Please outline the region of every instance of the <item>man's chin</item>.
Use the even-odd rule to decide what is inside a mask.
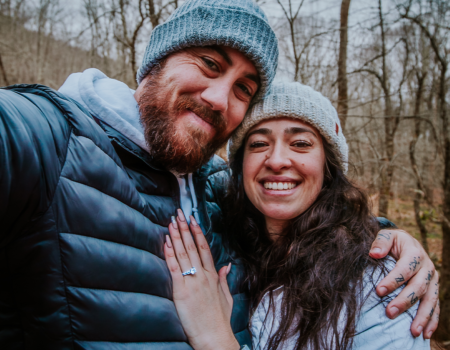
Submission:
[[[178,137],[172,139],[172,141],[164,147],[160,143],[160,147],[150,148],[150,152],[153,158],[159,165],[168,170],[182,174],[192,173],[196,171],[206,164],[220,147],[213,143],[215,142],[205,143],[199,143],[193,142],[192,138],[185,139],[177,135]]]

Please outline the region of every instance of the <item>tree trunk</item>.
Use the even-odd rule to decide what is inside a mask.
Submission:
[[[443,235],[442,263],[441,276],[441,287],[440,298],[441,304],[440,323],[437,336],[443,340],[450,340],[450,146],[449,123],[447,113],[446,90],[446,80],[447,64],[445,56],[441,62],[441,70],[439,94],[439,110],[443,128],[444,146],[444,170],[443,193],[443,205],[442,203],[443,215],[442,229]]]
[[[392,103],[390,93],[390,86],[386,60],[387,56],[386,43],[386,38],[384,24],[384,19],[382,9],[382,1],[378,0],[378,8],[380,23],[379,23],[381,34],[381,43],[382,75],[380,81],[383,93],[384,93],[385,108],[384,113],[385,144],[383,164],[383,169],[381,169],[381,182],[379,206],[379,216],[388,217],[388,212],[391,186],[394,169],[392,162],[394,155],[394,139],[396,128],[398,124],[398,116],[394,116],[393,113]]]
[[[391,100],[387,88],[384,88],[385,100],[385,117],[384,121],[385,131],[385,156],[383,160],[383,168],[381,171],[381,183],[379,205],[379,216],[388,218],[388,210],[389,206],[390,192],[394,169],[392,162],[394,155],[394,143],[395,127],[394,125],[396,117],[392,116],[392,109]]]
[[[426,195],[426,189],[424,188],[422,179],[418,169],[416,160],[415,155],[416,145],[421,133],[421,122],[418,118],[420,111],[421,104],[426,73],[424,74],[417,73],[417,83],[418,85],[416,93],[414,114],[416,118],[414,122],[415,124],[414,136],[410,143],[409,151],[411,166],[416,177],[418,190],[422,191],[424,197]],[[428,233],[426,228],[420,217],[420,204],[422,197],[422,193],[416,192],[414,199],[414,211],[416,223],[419,228],[421,237],[421,242],[423,246],[427,253],[429,252],[427,238]]]
[[[149,9],[149,13],[150,21],[152,25],[152,30],[157,26],[158,26],[160,18],[159,17],[156,12],[156,8],[155,5],[154,0],[150,0],[148,1]],[[177,4],[176,2],[176,6],[178,7]]]
[[[384,163],[384,168],[381,175],[381,185],[380,192],[379,207],[379,211],[378,215],[382,217],[388,217],[388,213],[390,194],[390,190],[392,181],[393,173],[393,168],[390,164],[390,160],[385,158]]]
[[[348,35],[348,20],[349,8],[351,0],[342,0],[341,6],[340,21],[340,44],[339,48],[338,71],[338,103],[337,110],[341,123],[343,130],[345,130],[347,117],[348,113],[348,98],[347,75],[347,57]]]
[[[420,204],[422,197],[423,196],[419,193],[415,193],[414,204],[414,210],[415,218],[417,225],[419,228],[421,237],[421,241],[422,245],[427,253],[428,255],[429,251],[427,240],[427,237],[428,233],[426,228],[420,216]]]
[[[440,299],[441,305],[440,322],[437,334],[438,339],[446,341],[450,340],[450,227],[449,223],[450,219],[450,140],[447,139],[445,143],[445,169],[444,173],[445,177],[444,182],[444,192],[443,211],[444,219],[442,223],[443,242],[442,255],[442,265],[440,279]]]
[[[6,71],[3,64],[1,53],[0,54],[0,71],[2,75],[3,80],[5,84],[5,86],[10,85],[7,76]]]

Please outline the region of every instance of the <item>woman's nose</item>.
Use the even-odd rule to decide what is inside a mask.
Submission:
[[[282,146],[275,146],[273,150],[268,156],[265,162],[265,166],[266,166],[272,170],[272,171],[277,172],[281,171],[281,170],[290,168],[292,164],[291,161]]]

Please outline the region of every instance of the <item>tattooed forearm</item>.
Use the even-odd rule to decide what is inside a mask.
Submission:
[[[380,238],[383,237],[388,240],[390,240],[392,233],[390,232],[386,233],[378,233],[378,240],[382,239]]]
[[[396,278],[395,277],[395,281],[398,283],[396,284],[400,284],[405,281],[404,277],[401,273],[400,276]]]
[[[415,295],[415,292],[412,292],[409,296],[408,294],[408,298],[410,297],[411,299],[410,301],[412,306],[413,305],[418,301],[418,298],[419,300],[418,296]]]
[[[429,285],[432,277],[431,271],[428,271],[428,273],[426,279],[427,283],[426,281],[426,285]]]
[[[415,271],[417,267],[417,265],[420,265],[420,261],[416,260],[421,258],[420,257],[419,255],[419,257],[415,258],[417,257],[412,258],[415,259],[410,263],[409,264],[410,268],[408,268],[412,271]]]

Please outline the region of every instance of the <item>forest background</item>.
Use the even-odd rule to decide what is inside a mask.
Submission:
[[[435,337],[450,349],[450,122],[449,97],[450,1],[439,0],[258,0],[278,36],[281,55],[277,79],[296,81],[309,85],[329,98],[336,107],[350,148],[350,177],[369,193],[375,215],[387,217],[419,239],[436,264],[441,280],[440,294],[441,308],[440,327]],[[124,82],[132,88],[136,88],[135,76],[152,29],[165,20],[184,1],[164,0],[0,0],[0,86],[22,83],[39,83],[58,89],[70,74],[94,67],[101,70],[110,77]]]

